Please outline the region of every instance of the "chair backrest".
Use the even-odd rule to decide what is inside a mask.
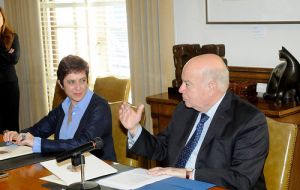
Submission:
[[[129,97],[130,87],[130,80],[128,79],[123,79],[117,78],[113,76],[109,76],[109,77],[100,78],[100,77],[96,79],[94,86],[94,92],[100,96],[104,98],[109,102],[123,101],[127,102]]]
[[[52,109],[58,106],[66,97],[66,95],[63,89],[62,90],[57,80],[55,87],[55,90],[53,99],[52,104]]]
[[[148,168],[148,164],[146,159],[142,157],[134,155],[129,155],[126,153],[127,139],[127,131],[122,125],[119,119],[119,109],[122,104],[122,101],[117,102],[109,103],[112,115],[112,132],[114,143],[115,153],[116,151],[117,162],[126,165],[136,167]],[[145,114],[143,114],[141,125],[145,120]]]
[[[295,124],[284,123],[267,118],[269,133],[269,153],[265,163],[264,169],[264,173],[267,187],[268,190],[288,190],[289,188],[290,181],[293,162],[297,135],[297,125]]]

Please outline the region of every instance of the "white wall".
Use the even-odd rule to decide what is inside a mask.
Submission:
[[[0,6],[3,7],[4,7],[4,0],[0,0]]]
[[[174,0],[174,10],[175,44],[190,43],[198,43],[201,45],[213,43],[221,43],[225,44],[226,50],[226,56],[229,66],[267,67],[273,68],[280,63],[278,56],[278,51],[284,45],[294,56],[300,63],[300,24],[218,24],[206,24],[205,11],[205,0],[189,0],[185,1],[181,0]]]

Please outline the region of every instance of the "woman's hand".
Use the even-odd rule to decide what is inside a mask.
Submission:
[[[6,130],[3,132],[3,138],[4,142],[11,142],[16,141],[19,135],[18,132],[14,131],[10,131]]]
[[[28,133],[20,133],[16,142],[16,144],[21,145],[29,146],[32,147],[34,142],[34,136],[31,134],[27,132]]]
[[[19,133],[15,131],[4,131],[4,133],[3,138],[4,142],[13,142],[15,144],[20,145],[24,145],[32,147],[34,142],[34,136],[29,133]]]
[[[15,50],[12,48],[7,52],[10,54],[12,54]]]

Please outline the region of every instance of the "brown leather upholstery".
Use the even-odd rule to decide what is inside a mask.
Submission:
[[[62,90],[57,80],[55,87],[55,90],[53,99],[52,104],[52,109],[58,106],[66,97],[66,95],[63,89]]]
[[[227,65],[227,59],[225,57],[225,45],[223,44],[206,44],[201,47],[201,54],[210,54],[210,53],[218,55],[222,58],[225,64]]]
[[[224,62],[227,66],[227,60],[225,57],[225,45],[223,44],[209,44],[203,45],[201,48],[200,44],[179,44],[173,46],[173,55],[175,70],[175,78],[172,82],[172,87],[175,88],[174,90],[176,94],[176,92],[182,83],[181,74],[182,74],[182,70],[185,64],[192,58],[199,55],[204,54],[213,53],[211,54],[216,54],[221,57],[224,61]]]
[[[134,155],[127,155],[126,153],[127,139],[127,130],[124,128],[119,120],[119,109],[122,103],[122,101],[118,101],[120,102],[115,102],[109,103],[111,109],[112,117],[112,131],[114,143],[115,153],[116,151],[117,162],[122,163],[120,164],[136,167],[140,167],[147,168],[147,160],[141,157]],[[145,120],[145,115],[143,115],[142,122],[142,124]]]
[[[294,156],[297,134],[297,124],[292,124],[284,123],[267,118],[269,133],[270,145],[269,149],[269,153],[265,163],[264,172],[267,188],[269,190],[287,190],[292,188],[289,188],[292,168],[294,160]]]
[[[109,102],[123,101],[127,102],[129,97],[130,87],[130,80],[128,79],[120,79],[113,76],[108,76],[110,77],[98,78],[96,80],[94,86],[94,92],[100,96],[104,98]]]

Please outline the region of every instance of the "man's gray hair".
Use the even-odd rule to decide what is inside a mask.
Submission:
[[[202,75],[205,81],[208,82],[211,80],[213,80],[217,82],[218,89],[224,92],[226,92],[229,86],[229,72],[227,68],[228,67],[219,68],[217,69],[213,68],[209,68],[209,67],[202,70]]]

